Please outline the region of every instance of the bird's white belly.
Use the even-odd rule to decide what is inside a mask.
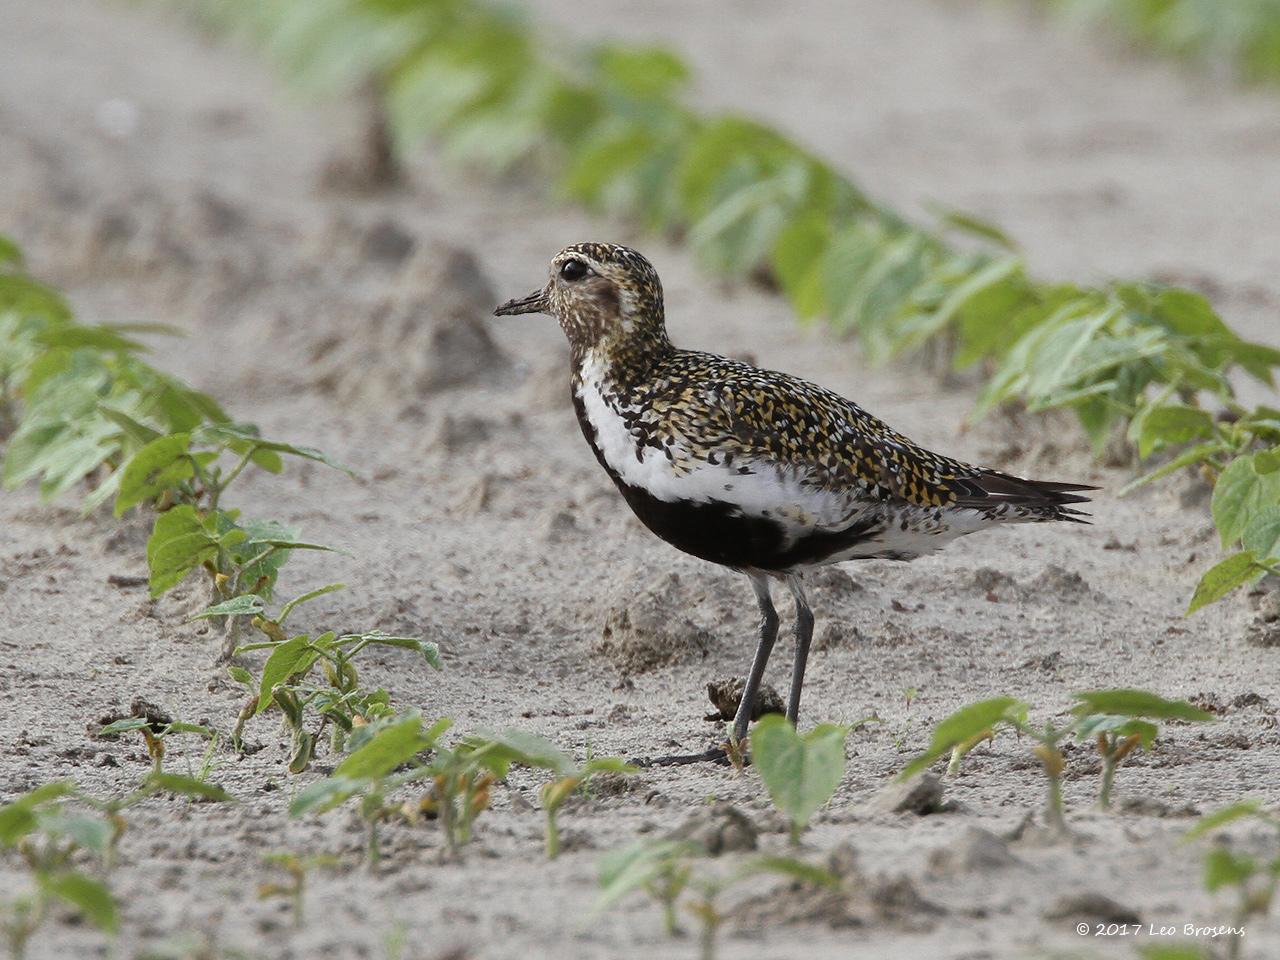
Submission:
[[[691,442],[681,437],[663,448],[641,444],[637,435],[627,427],[627,418],[605,397],[596,368],[588,359],[576,390],[587,420],[595,434],[596,447],[607,465],[625,484],[642,489],[658,500],[729,504],[745,515],[774,519],[795,536],[818,529],[838,530],[856,523],[872,505],[856,497],[854,492],[831,491],[806,480],[806,469],[737,455],[730,464],[708,461],[705,451],[696,451]]]

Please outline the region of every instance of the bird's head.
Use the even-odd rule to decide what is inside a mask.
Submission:
[[[565,248],[551,261],[548,284],[527,296],[506,301],[494,311],[497,316],[544,312],[558,320],[577,359],[594,350],[629,352],[639,348],[669,346],[665,329],[662,287],[656,271],[645,257],[624,245],[604,243],[580,243]]]

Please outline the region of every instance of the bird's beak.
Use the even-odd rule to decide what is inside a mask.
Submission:
[[[544,312],[548,312],[549,304],[547,291],[544,287],[524,297],[509,300],[497,307],[494,311],[494,316],[503,316]]]

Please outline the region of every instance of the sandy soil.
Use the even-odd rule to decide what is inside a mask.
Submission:
[[[927,445],[1013,470],[1119,486],[1125,474],[1094,467],[1066,422],[997,420],[962,431],[972,389],[940,385],[909,366],[868,371],[849,347],[793,326],[779,302],[749,290],[723,291],[696,274],[683,252],[541,202],[533,185],[474,183],[425,152],[408,188],[362,198],[320,190],[318,172],[356,128],[352,110],[289,97],[261,65],[142,10],[71,0],[43,5],[0,2],[0,226],[27,246],[34,271],[68,291],[86,321],[159,320],[188,328],[190,339],[156,343],[157,358],[276,435],[314,444],[361,468],[362,483],[306,466],[239,490],[237,500],[351,553],[291,561],[281,590],[341,579],[352,588],[310,608],[304,623],[419,631],[440,644],[447,668],[438,675],[391,653],[373,657],[364,679],[462,729],[516,725],[576,752],[634,755],[705,746],[717,732],[704,718],[706,681],[743,670],[753,647],[753,609],[746,583],[660,545],[630,518],[578,435],[565,392],[565,349],[550,320],[487,320],[485,306],[537,283],[549,255],[571,240],[609,237],[641,245],[662,271],[675,338],[815,378],[854,397]],[[1176,614],[1216,548],[1200,490],[1177,483],[1123,501],[1103,493],[1091,528],[998,530],[911,565],[868,564],[817,579],[818,644],[805,694],[808,719],[882,719],[851,736],[848,776],[805,840],[815,858],[851,845],[867,882],[857,903],[812,905],[787,894],[742,910],[727,927],[725,953],[774,958],[1132,957],[1134,941],[1081,939],[1074,926],[1108,912],[1069,901],[1094,889],[1151,924],[1227,924],[1230,905],[1201,891],[1198,849],[1177,844],[1190,816],[1248,795],[1278,803],[1275,650],[1248,643],[1251,602],[1232,602],[1187,622]],[[1159,65],[1127,61],[1003,13],[935,3],[865,1],[794,12],[754,2],[600,7],[574,30],[667,36],[704,68],[700,97],[767,116],[848,163],[876,193],[917,210],[926,198],[974,208],[1014,230],[1037,268],[1053,274],[1177,274],[1203,285],[1241,328],[1274,341],[1280,223],[1256,198],[1275,194],[1278,101],[1181,80]],[[265,748],[249,756],[221,755],[214,776],[241,800],[236,806],[152,801],[136,812],[112,883],[125,901],[120,957],[178,938],[263,957],[638,957],[695,955],[693,942],[665,940],[654,908],[638,899],[587,923],[601,851],[704,815],[711,800],[734,803],[759,830],[762,849],[785,850],[785,837],[756,776],[713,768],[649,769],[618,794],[593,798],[565,815],[570,850],[553,864],[542,859],[536,777],[514,774],[461,863],[440,864],[434,830],[390,829],[387,863],[373,874],[358,864],[361,834],[353,814],[290,822],[285,800],[316,774],[288,777],[276,723],[259,720],[248,734]],[[145,522],[80,521],[73,502],[44,506],[26,489],[0,500],[0,643],[8,657],[0,797],[66,775],[101,793],[120,791],[147,769],[138,747],[89,738],[92,722],[143,695],[184,718],[230,727],[239,699],[213,662],[218,637],[184,620],[202,598],[185,587],[155,603],[106,577],[141,573]],[[1092,813],[1097,766],[1084,748],[1071,753],[1067,790],[1076,841],[1047,847],[1019,828],[1042,788],[1025,746],[1007,738],[980,749],[946,790],[956,810],[927,816],[878,812],[867,804],[950,710],[980,697],[1009,692],[1056,712],[1076,689],[1131,684],[1197,700],[1221,718],[1210,728],[1170,727],[1157,752],[1136,758],[1118,777],[1126,813]],[[342,867],[313,879],[307,927],[293,932],[283,904],[256,900],[263,850],[281,848],[341,853]],[[33,943],[33,957],[109,956],[100,939],[82,927],[55,921]],[[1250,925],[1246,955],[1274,956],[1280,924]],[[656,657],[649,632],[617,630],[620,622],[664,624]],[[547,16],[569,19],[570,5],[544,0]]]

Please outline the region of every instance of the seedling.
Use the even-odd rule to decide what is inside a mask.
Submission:
[[[902,781],[922,771],[940,758],[950,753],[949,773],[957,772],[960,757],[979,742],[992,738],[1004,726],[1034,741],[1033,751],[1046,775],[1048,791],[1044,817],[1046,825],[1059,836],[1067,833],[1062,794],[1065,761],[1060,745],[1070,736],[1094,742],[1104,763],[1098,801],[1103,808],[1109,807],[1116,770],[1136,747],[1148,748],[1159,732],[1152,719],[1174,719],[1190,722],[1212,721],[1213,716],[1183,701],[1168,700],[1144,691],[1123,689],[1077,693],[1069,722],[1061,725],[1048,721],[1038,727],[1027,721],[1029,705],[1010,697],[999,697],[974,703],[953,713],[937,726],[929,748],[905,767],[898,779]]]
[[[305,633],[286,639],[286,624],[291,612],[301,604],[341,588],[342,584],[330,584],[288,601],[274,618],[266,613],[266,598],[252,594],[239,596],[204,610],[198,617],[223,616],[233,620],[248,620],[267,640],[236,647],[236,655],[265,649],[271,652],[257,681],[246,667],[235,665],[228,668],[230,677],[247,688],[251,696],[240,711],[232,735],[233,744],[241,745],[243,729],[248,720],[274,706],[280,710],[293,739],[289,769],[294,774],[306,769],[313,755],[316,739],[327,726],[331,731],[331,748],[336,755],[345,749],[347,738],[356,727],[393,715],[386,690],[365,691],[360,685],[355,658],[369,646],[387,646],[409,649],[419,654],[432,668],[441,668],[437,645],[418,638],[393,636],[376,631],[339,635],[330,630],[313,638]],[[306,727],[308,710],[319,715],[319,728],[313,732]]]
[[[360,798],[359,813],[367,828],[366,852],[370,865],[377,865],[381,856],[378,833],[379,824],[400,814],[402,807],[387,801],[387,795],[402,785],[429,775],[425,763],[411,763],[422,753],[435,746],[440,736],[449,728],[451,721],[443,720],[424,730],[421,716],[414,714],[401,718],[386,718],[368,727],[368,733],[335,770],[332,776],[311,785],[300,793],[290,805],[291,817],[313,812],[326,812],[356,797]]]
[[[505,777],[513,763],[563,772],[571,769],[567,756],[543,739],[514,731],[490,735],[465,737],[453,747],[443,747],[438,741],[452,723],[444,718],[424,731],[421,718],[413,714],[405,718],[388,718],[360,730],[359,746],[336,769],[333,776],[304,789],[290,807],[291,815],[327,811],[356,796],[361,798],[360,813],[369,828],[368,856],[372,863],[378,860],[377,824],[395,818],[412,823],[425,819],[438,821],[444,834],[447,854],[453,857],[471,839],[474,821],[490,804],[490,786]],[[387,797],[402,785],[429,779],[431,787],[415,801],[394,802]],[[419,755],[431,750],[430,760]]]
[[[799,844],[800,836],[813,814],[830,800],[843,776],[845,761],[845,743],[850,727],[833,724],[821,724],[804,734],[798,734],[791,722],[779,715],[768,715],[758,720],[750,735],[752,760],[775,805],[789,820],[791,827],[791,843]]]
[[[1268,916],[1280,882],[1280,817],[1266,810],[1257,801],[1242,801],[1203,817],[1184,837],[1184,842],[1205,836],[1233,822],[1251,820],[1271,828],[1274,832],[1272,853],[1261,859],[1235,852],[1226,846],[1216,846],[1206,854],[1204,865],[1204,885],[1210,893],[1229,888],[1236,893],[1236,905],[1228,947],[1228,960],[1239,960],[1243,946],[1243,931],[1251,918]]]
[[[588,759],[582,766],[561,774],[557,779],[548,782],[541,788],[540,797],[545,814],[546,854],[549,859],[557,857],[561,848],[557,819],[559,809],[569,797],[585,787],[592,776],[599,773],[610,773],[627,775],[635,773],[637,769],[618,757],[601,757]]]
[[[98,736],[113,736],[136,731],[141,734],[153,764],[153,772],[162,772],[166,740],[172,736],[186,734],[196,735],[209,739],[211,748],[217,743],[217,731],[210,727],[202,725],[170,720],[166,717],[151,716],[135,716],[116,720],[102,727],[98,732]]]
[[[287,878],[284,882],[269,881],[260,885],[258,891],[259,900],[285,896],[291,903],[295,929],[301,929],[304,925],[304,899],[306,879],[309,873],[318,869],[335,867],[338,863],[338,858],[331,855],[317,854],[303,856],[287,851],[264,854],[264,863],[278,868]]]
[[[816,886],[839,886],[839,879],[827,871],[792,858],[758,855],[737,862],[729,869],[708,861],[702,848],[688,841],[649,840],[637,842],[607,855],[601,863],[599,878],[601,890],[594,912],[603,911],[634,891],[644,891],[662,907],[665,932],[672,937],[679,933],[677,906],[682,905],[700,924],[700,960],[714,960],[719,929],[725,918],[718,905],[725,893],[746,879],[766,873],[786,876]]]
[[[114,935],[118,926],[117,904],[105,881],[78,867],[85,858],[95,859],[103,875],[111,869],[118,840],[126,828],[123,811],[156,792],[167,791],[213,800],[231,799],[221,788],[175,775],[152,772],[136,790],[122,797],[103,801],[84,793],[69,781],[57,781],[37,788],[0,808],[0,849],[17,851],[32,875],[32,890],[0,904],[0,922],[12,956],[23,958],[29,941],[57,902],[65,903],[103,932]]]

